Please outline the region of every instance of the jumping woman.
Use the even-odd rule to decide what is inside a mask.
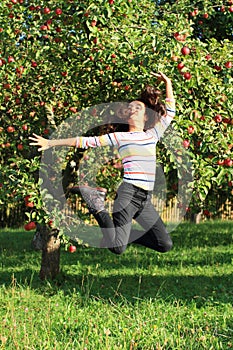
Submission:
[[[159,252],[168,252],[172,247],[172,240],[162,220],[152,204],[151,199],[155,181],[156,157],[156,145],[168,127],[175,115],[175,103],[171,80],[163,73],[151,73],[166,84],[166,98],[164,103],[160,101],[160,94],[159,90],[152,86],[147,86],[138,99],[133,101],[128,104],[128,120],[129,130],[122,132],[112,132],[99,136],[82,137],[78,136],[73,138],[63,139],[53,139],[49,140],[35,134],[30,138],[31,142],[30,145],[38,146],[40,151],[46,150],[51,147],[60,146],[66,146],[86,149],[90,147],[99,147],[108,146],[117,147],[123,166],[123,181],[118,188],[114,202],[112,218],[105,208],[105,198],[107,190],[85,186],[74,187],[71,193],[81,193],[88,206],[90,213],[93,214],[99,225],[103,234],[102,247],[106,247],[112,252],[116,254],[120,254],[124,252],[129,243],[136,243],[150,248]],[[132,229],[132,222],[133,218],[144,230],[138,230]]]

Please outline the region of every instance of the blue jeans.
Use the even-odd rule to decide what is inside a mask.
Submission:
[[[172,240],[163,223],[158,213],[151,202],[151,197],[152,193],[135,186],[124,181],[118,188],[114,202],[112,217],[112,219],[107,211],[102,211],[94,215],[102,231],[103,235],[104,246],[108,248],[112,252],[116,254],[120,254],[124,252],[129,243],[134,243],[139,244],[160,252],[168,252],[172,247]],[[134,218],[144,230],[136,230],[132,229],[132,221]]]

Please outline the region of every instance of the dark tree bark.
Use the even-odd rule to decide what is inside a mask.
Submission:
[[[202,216],[202,212],[198,212],[200,213],[196,213],[192,215],[190,221],[196,224],[200,224],[198,223],[202,222],[203,218]]]
[[[52,230],[44,225],[38,225],[36,233],[32,243],[34,248],[37,250],[42,250],[42,254],[41,267],[39,275],[41,280],[50,279],[54,279],[60,271],[60,239],[58,236],[58,230],[54,229]]]

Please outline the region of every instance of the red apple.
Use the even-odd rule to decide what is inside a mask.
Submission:
[[[46,25],[42,25],[41,24],[40,29],[44,31],[48,30],[48,26]]]
[[[53,220],[49,220],[48,223],[49,227],[53,227],[54,223],[53,224]]]
[[[55,11],[56,15],[61,15],[62,13],[62,9],[61,8],[57,8]]]
[[[62,42],[62,38],[55,37],[54,40],[57,44],[58,43]]]
[[[28,195],[24,197],[24,201],[27,202],[28,202],[31,197],[31,195]]]
[[[189,55],[190,54],[190,50],[187,46],[183,46],[185,47],[182,47],[181,52],[183,55]]]
[[[13,133],[15,130],[16,129],[12,126],[8,126],[7,129],[8,134],[9,133]]]
[[[28,231],[36,229],[36,223],[33,221],[32,221],[28,223],[24,226],[24,229]]]
[[[171,57],[172,61],[177,62],[179,58],[177,57],[179,56],[172,55]]]
[[[229,10],[229,12],[233,13],[233,6],[230,6],[228,10]]]
[[[217,114],[214,118],[214,120],[218,123],[222,122],[222,116],[219,114]]]
[[[9,56],[8,59],[8,63],[11,63],[15,61],[13,57],[11,56]]]
[[[233,165],[233,160],[229,158],[228,158],[224,160],[224,165],[230,167]]]
[[[222,67],[217,65],[215,65],[214,68],[215,70],[220,71],[222,70]]]
[[[25,149],[24,148],[23,144],[18,144],[17,147],[17,149],[21,151],[21,150]]]
[[[183,75],[186,80],[190,80],[192,77],[192,76],[189,72],[185,72],[184,75]]]
[[[4,83],[3,86],[4,89],[10,89],[11,87],[12,86],[8,83]]]
[[[108,0],[109,4],[112,5],[114,4],[114,0]]]
[[[69,110],[74,113],[78,112],[77,111],[77,108],[75,107],[70,107]]]
[[[72,253],[76,252],[76,246],[72,245],[70,245],[68,249],[69,252]]]
[[[96,20],[92,20],[91,22],[91,26],[94,27],[96,26],[97,22]]]
[[[186,148],[187,148],[191,145],[190,144],[189,140],[184,140],[183,142],[183,146]]]
[[[193,134],[195,130],[193,126],[191,124],[187,129],[189,134]]]
[[[203,16],[203,18],[207,19],[209,17],[208,13],[204,13]]]
[[[217,163],[217,165],[221,166],[224,165],[224,160],[218,160]]]
[[[33,68],[37,67],[37,64],[34,60],[33,62],[32,60],[31,65]]]
[[[181,34],[178,32],[177,32],[173,34],[174,38],[178,41],[183,42],[185,42],[186,38],[186,35],[185,34]]]
[[[206,216],[210,216],[210,214],[209,210],[205,209],[204,211],[203,209],[203,214]]]
[[[178,63],[177,68],[180,70],[182,70],[185,66],[183,62],[179,62],[181,63]]]
[[[25,203],[26,207],[31,208],[35,207],[34,206],[34,203],[32,202],[27,202]]]
[[[47,7],[46,6],[43,10],[44,15],[45,14],[48,14],[52,11]]]
[[[210,54],[208,54],[205,56],[206,60],[210,60],[212,58]]]
[[[232,68],[232,62],[230,61],[228,61],[224,64],[226,68]]]

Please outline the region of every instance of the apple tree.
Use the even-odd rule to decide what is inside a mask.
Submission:
[[[80,131],[87,132],[92,124],[99,123],[95,105],[135,99],[145,84],[157,84],[149,72],[161,70],[172,79],[177,102],[177,116],[172,126],[177,137],[177,158],[184,148],[191,158],[193,179],[190,186],[192,197],[188,210],[192,215],[204,209],[206,214],[214,213],[216,196],[232,199],[233,172],[232,167],[233,124],[232,113],[233,90],[232,85],[232,1],[174,1],[123,0],[93,1],[50,1],[3,0],[0,5],[2,18],[0,26],[1,125],[0,130],[1,158],[0,208],[23,206],[27,220],[25,229],[30,230],[40,226],[44,238],[41,277],[55,276],[59,269],[60,238],[56,218],[51,218],[45,210],[40,191],[39,175],[41,155],[35,148],[29,146],[28,138],[33,132],[49,138],[66,119],[75,118]],[[177,190],[182,184],[177,173],[176,161],[165,143],[161,142],[158,148],[158,162],[162,163],[168,184],[168,199],[177,195]],[[64,192],[74,180],[74,169],[77,170],[83,151],[69,150],[60,162]],[[98,176],[99,185],[111,187],[112,173],[121,176],[116,160],[112,162],[113,170],[106,170],[106,176]],[[67,129],[66,137],[73,136],[72,129]],[[87,151],[85,155],[87,162],[92,160]],[[53,256],[54,264],[49,263],[48,256]],[[183,172],[188,171],[184,163]],[[75,161],[76,169],[71,166]],[[85,108],[88,113],[81,113]]]

